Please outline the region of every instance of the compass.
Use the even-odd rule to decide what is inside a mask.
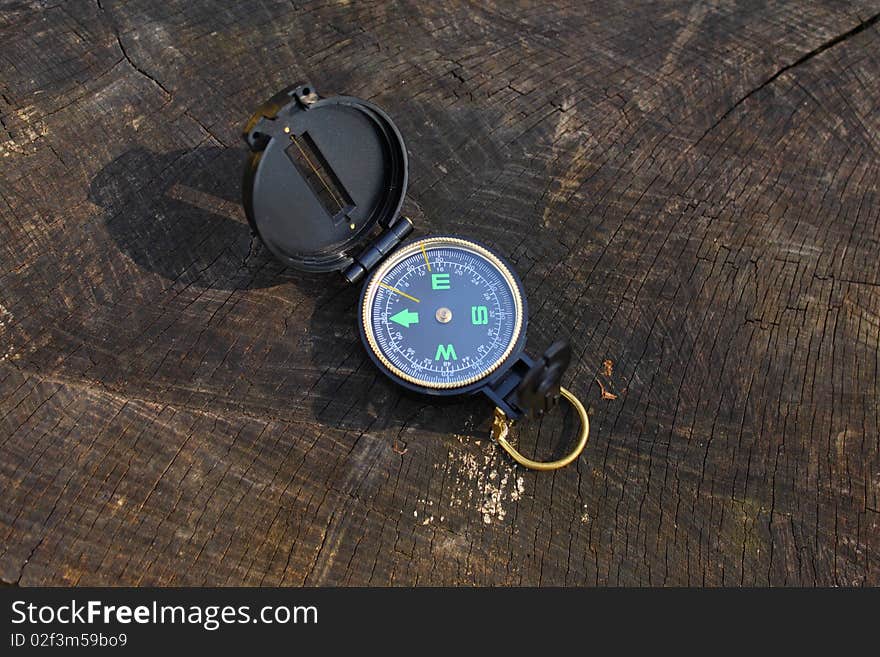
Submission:
[[[459,394],[496,371],[523,342],[525,336],[526,310],[522,284],[500,256],[478,243],[460,238],[441,236],[415,241],[397,250],[372,273],[363,289],[360,308],[362,336],[379,368],[399,383],[428,394]]]
[[[427,396],[447,397],[482,394],[496,406],[492,437],[522,466],[544,470],[562,467],[577,458],[587,442],[588,418],[580,401],[559,384],[572,353],[567,342],[556,341],[537,359],[526,354],[527,305],[522,283],[511,266],[494,250],[464,236],[438,235],[406,242],[414,224],[400,214],[408,179],[408,159],[402,136],[389,117],[375,105],[350,96],[321,97],[307,82],[285,88],[258,108],[243,132],[251,151],[245,169],[243,197],[248,223],[274,255],[293,268],[316,272],[340,271],[348,283],[362,283],[358,323],[362,341],[373,363],[393,382],[411,392]],[[566,456],[550,463],[527,459],[506,439],[511,420],[538,417],[555,406],[561,397],[571,402],[580,417],[581,430],[576,447]]]

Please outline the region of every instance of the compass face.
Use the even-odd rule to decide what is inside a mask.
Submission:
[[[483,379],[499,367],[514,349],[523,329],[523,297],[520,284],[500,258],[483,246],[458,238],[436,237],[420,240],[398,249],[371,275],[363,295],[362,315],[363,329],[370,348],[380,363],[393,374],[411,383],[433,389],[451,389],[464,387]]]

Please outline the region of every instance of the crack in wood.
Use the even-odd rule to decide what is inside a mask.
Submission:
[[[861,33],[877,24],[880,19],[880,12],[861,22],[851,29],[837,35],[804,54],[791,63],[780,68],[757,86],[751,89],[726,110],[701,136],[696,143],[698,144],[711,132],[747,100],[767,87],[785,73],[807,62],[831,48]]]

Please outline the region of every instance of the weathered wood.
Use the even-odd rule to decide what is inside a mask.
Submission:
[[[0,531],[0,579],[29,584],[880,584],[880,81],[879,3],[618,3],[314,3],[6,2],[0,12]],[[530,297],[532,350],[569,335],[577,348],[567,384],[591,405],[592,439],[578,465],[552,474],[521,471],[485,439],[490,409],[479,401],[441,408],[403,395],[372,368],[356,336],[354,291],[337,280],[285,271],[250,237],[238,201],[243,146],[237,133],[257,102],[299,77],[324,91],[369,97],[388,111],[404,133],[413,165],[407,210],[420,231],[466,234],[498,248],[518,267]],[[568,421],[554,415],[540,425],[541,452],[561,441]]]

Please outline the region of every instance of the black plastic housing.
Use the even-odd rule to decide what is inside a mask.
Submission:
[[[408,182],[408,158],[401,134],[385,112],[368,102],[348,96],[320,97],[311,84],[299,83],[285,89],[260,106],[247,124],[243,136],[252,152],[246,163],[243,187],[243,202],[249,223],[271,252],[283,262],[297,269],[316,272],[343,271],[356,264],[354,253],[364,250],[379,231],[387,231],[401,220],[399,214]],[[410,226],[395,227],[395,243],[411,230]],[[353,281],[360,276],[355,270],[349,277]]]

